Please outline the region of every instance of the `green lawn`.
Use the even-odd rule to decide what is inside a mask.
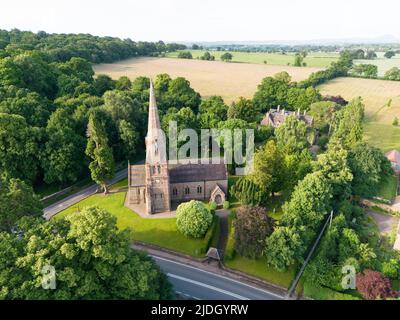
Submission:
[[[58,219],[70,214],[77,212],[86,206],[95,205],[105,209],[117,217],[117,224],[120,229],[131,228],[133,231],[133,240],[136,240],[159,246],[186,254],[198,257],[204,256],[210,242],[210,236],[206,235],[204,239],[197,239],[187,238],[177,230],[176,223],[176,218],[155,219],[143,218],[124,206],[125,192],[118,192],[105,196],[101,194],[96,194],[85,199],[61,212],[54,217]]]
[[[328,288],[316,287],[311,284],[306,282],[303,286],[304,288],[304,296],[310,298],[318,300],[359,300],[362,299],[355,294],[353,295],[351,294],[338,292]]]
[[[286,272],[282,273],[277,271],[272,268],[268,267],[264,258],[254,259],[250,259],[236,254],[233,259],[223,262],[228,267],[262,279],[266,281],[283,287],[288,288],[292,282],[295,276],[295,267],[291,268]]]
[[[387,180],[382,181],[380,185],[377,189],[376,196],[388,200],[392,200],[397,194],[397,180],[396,176],[391,176],[386,179]]]
[[[266,53],[231,52],[233,56],[232,62],[236,62],[249,63],[262,64],[266,63],[272,65],[293,65],[294,61],[294,54]],[[322,53],[310,53],[304,60],[307,64],[308,67],[327,67],[333,62],[338,60],[338,53]],[[192,54],[193,58],[195,59],[203,55],[205,51],[203,50],[189,50]],[[220,60],[220,58],[224,51],[210,51],[211,54],[214,55],[216,60]],[[167,57],[177,58],[179,53],[177,50],[176,52],[167,53]]]
[[[111,186],[111,190],[116,190],[124,188],[127,188],[128,186],[128,178],[126,178],[117,182]]]

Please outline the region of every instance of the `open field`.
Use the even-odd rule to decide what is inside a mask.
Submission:
[[[116,79],[124,75],[132,79],[139,76],[148,76],[153,78],[158,74],[163,73],[167,73],[172,77],[176,77],[181,76],[187,78],[191,83],[192,87],[204,97],[215,95],[221,95],[227,104],[242,96],[244,97],[251,98],[256,90],[258,85],[264,77],[273,75],[282,71],[287,71],[295,82],[305,79],[313,72],[320,70],[320,68],[298,67],[241,63],[227,63],[219,61],[208,61],[181,59],[163,58],[133,58],[111,64],[104,64],[94,65],[94,69],[97,74],[107,74]]]
[[[400,127],[396,127],[392,125],[393,119],[397,116],[400,120],[400,82],[396,81],[376,80],[370,79],[352,78],[338,78],[320,86],[319,88],[322,94],[340,95],[349,100],[358,96],[362,96],[365,106],[366,119],[364,128],[365,134],[365,140],[369,142],[373,145],[386,151],[396,148],[400,150]]]
[[[290,65],[294,63],[294,54],[292,53],[283,54],[279,53],[248,52],[231,52],[233,56],[232,62],[236,62],[249,63],[264,64],[265,62],[269,65]],[[327,67],[333,62],[338,60],[338,53],[327,53],[322,52],[318,53],[310,53],[303,61],[310,67],[317,67],[322,68]],[[198,58],[203,55],[206,50],[182,50],[185,51],[190,51],[194,59]],[[213,56],[214,54],[216,60],[220,60],[221,55],[227,51],[209,51]],[[176,58],[178,57],[179,51],[167,53],[167,57]]]
[[[377,65],[378,67],[378,76],[384,76],[385,72],[390,69],[394,67],[396,67],[400,68],[400,54],[396,54],[395,56],[390,59],[385,58],[383,57],[384,53],[382,52],[377,52],[378,59],[368,60],[364,59],[354,60],[355,65],[356,64],[370,64]]]

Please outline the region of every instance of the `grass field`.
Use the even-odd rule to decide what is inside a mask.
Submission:
[[[250,52],[231,52],[233,56],[232,62],[250,63],[261,64],[276,65],[292,65],[294,62],[294,54],[266,53],[258,52],[254,53]],[[322,53],[310,53],[304,60],[308,67],[313,67],[324,68],[329,66],[333,62],[338,60],[338,54],[333,52],[331,53]],[[205,50],[183,50],[186,51],[190,51],[192,54],[194,60],[204,54]],[[214,56],[216,60],[220,60],[220,58],[224,51],[209,51]],[[179,51],[175,52],[167,53],[167,57],[176,58],[178,57]]]
[[[191,83],[192,87],[204,97],[215,95],[221,95],[227,104],[242,96],[244,97],[251,98],[256,90],[258,85],[264,77],[273,75],[282,71],[287,71],[295,82],[305,79],[313,72],[320,70],[320,68],[300,67],[243,63],[229,63],[218,61],[208,61],[181,59],[163,58],[134,58],[110,64],[101,64],[92,66],[97,74],[107,74],[116,79],[122,76],[127,76],[132,79],[141,76],[148,76],[153,78],[158,74],[163,73],[167,73],[172,77],[176,77],[181,76],[187,78]]]
[[[396,67],[400,68],[400,54],[398,54],[390,59],[384,58],[383,56],[384,52],[377,52],[378,59],[368,60],[361,59],[357,60],[353,60],[355,64],[372,64],[378,66],[378,76],[384,76],[385,72],[391,68]]]
[[[177,230],[176,223],[176,218],[154,219],[149,219],[141,218],[140,216],[124,206],[125,192],[118,192],[105,196],[101,194],[96,194],[87,198],[59,213],[54,217],[58,219],[74,213],[80,210],[86,206],[95,205],[105,209],[115,216],[116,216],[118,228],[122,229],[131,228],[133,231],[133,240],[136,240],[152,244],[197,257],[204,256],[208,243],[207,236],[203,239],[195,239],[187,238]]]
[[[349,100],[358,96],[362,96],[365,106],[366,119],[364,128],[365,136],[365,140],[384,151],[395,149],[400,149],[400,127],[396,127],[392,125],[393,119],[397,116],[400,120],[400,82],[393,81],[353,78],[338,78],[320,86],[319,88],[322,94],[340,95]]]

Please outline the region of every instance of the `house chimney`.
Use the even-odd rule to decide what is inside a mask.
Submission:
[[[300,114],[300,108],[298,108],[297,113],[298,117]]]
[[[280,105],[278,105],[277,110],[279,113],[280,109]]]
[[[306,115],[306,111],[305,109],[303,115]]]
[[[282,115],[286,114],[285,113],[285,109],[282,109]]]

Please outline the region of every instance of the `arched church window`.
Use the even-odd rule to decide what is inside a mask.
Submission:
[[[174,187],[173,190],[173,194],[175,197],[178,193],[178,191],[176,187]]]
[[[158,174],[162,173],[161,172],[161,168],[159,164],[157,167]]]
[[[190,190],[188,186],[186,186],[185,189],[185,194],[187,194],[185,195],[190,194]]]
[[[197,186],[197,193],[202,193],[202,186],[198,185],[200,186]]]

